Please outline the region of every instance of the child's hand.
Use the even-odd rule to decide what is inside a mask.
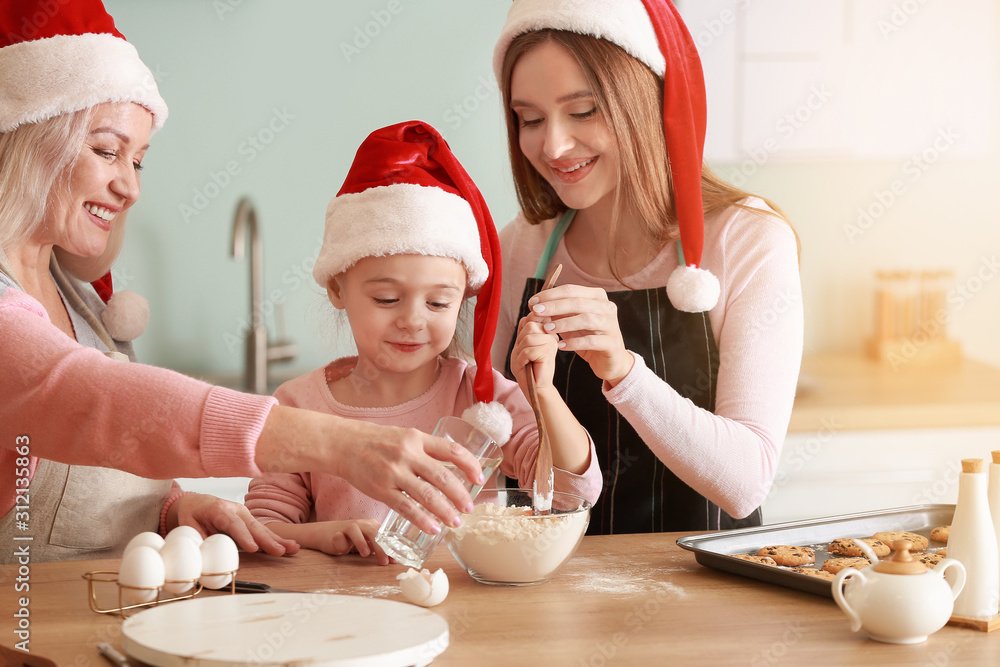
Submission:
[[[380,524],[372,519],[357,520],[332,521],[318,522],[311,525],[321,532],[316,543],[316,548],[331,555],[342,555],[356,552],[364,558],[374,554],[379,565],[387,565],[390,559],[375,541]]]
[[[534,376],[536,389],[540,390],[552,387],[556,353],[558,349],[558,337],[544,331],[541,323],[529,316],[521,319],[519,323],[517,338],[511,356],[511,368],[523,392],[527,395],[527,388],[525,382],[526,364],[534,363]]]
[[[266,526],[255,519],[244,505],[206,494],[188,493],[177,498],[168,510],[167,529],[181,525],[187,525],[195,528],[204,536],[219,533],[224,533],[230,536],[239,547],[248,552],[255,552],[259,549],[271,555],[295,554],[299,549],[299,544],[294,540],[278,536]]]
[[[634,364],[634,358],[625,346],[619,323],[616,304],[609,300],[604,289],[565,284],[538,293],[528,301],[531,309],[528,319],[542,322],[545,331],[561,338],[560,350],[574,351],[589,364],[595,375],[614,386],[627,376]]]

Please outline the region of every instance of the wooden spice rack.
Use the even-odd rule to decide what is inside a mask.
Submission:
[[[960,342],[948,338],[947,331],[950,313],[946,296],[954,283],[954,272],[944,269],[916,271],[881,271],[876,273],[877,283],[875,295],[875,333],[868,345],[868,356],[895,369],[901,366],[953,367],[963,360]]]
[[[987,620],[969,617],[954,615],[948,620],[948,625],[953,625],[967,627],[985,632],[991,632],[1000,628],[1000,614],[999,614]]]

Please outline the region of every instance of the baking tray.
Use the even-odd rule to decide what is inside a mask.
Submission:
[[[731,557],[732,554],[756,553],[761,547],[775,545],[808,546],[816,553],[816,567],[821,568],[824,561],[831,557],[826,548],[833,539],[848,537],[869,537],[876,532],[893,530],[914,532],[929,538],[930,529],[938,526],[950,525],[956,507],[952,504],[925,504],[884,510],[783,523],[683,537],[676,540],[679,546],[694,553],[698,563],[716,569],[805,592],[832,598],[832,582],[793,572],[791,568],[770,566]],[[930,541],[928,551],[944,548],[945,544]]]

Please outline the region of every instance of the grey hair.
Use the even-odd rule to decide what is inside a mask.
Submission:
[[[63,192],[68,183],[68,177],[85,141],[93,113],[93,107],[57,116],[37,123],[22,125],[13,130],[0,134],[0,247],[9,252],[27,241],[42,225],[49,208]]]

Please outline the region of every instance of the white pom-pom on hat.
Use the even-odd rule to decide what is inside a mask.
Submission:
[[[495,401],[487,403],[477,402],[462,412],[461,418],[493,439],[498,445],[502,446],[508,442],[512,433],[513,424],[511,415],[502,403]]]
[[[679,266],[670,275],[666,286],[667,294],[672,305],[678,310],[685,312],[697,313],[711,310],[717,303],[721,292],[720,282],[710,271],[692,266]]]
[[[148,301],[136,292],[129,290],[116,291],[111,296],[101,318],[111,337],[120,341],[132,341],[139,337],[146,329],[150,314]]]

